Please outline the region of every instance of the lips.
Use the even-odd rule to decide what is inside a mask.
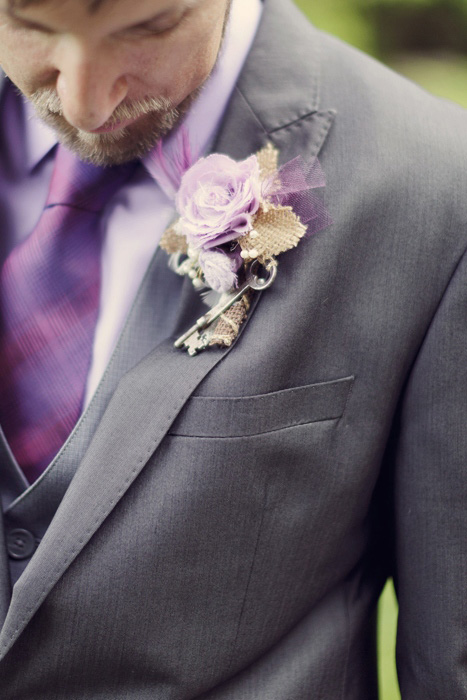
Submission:
[[[121,121],[113,122],[110,124],[104,124],[97,129],[91,131],[88,133],[97,134],[108,133],[120,130],[128,126],[137,120],[133,118]]]

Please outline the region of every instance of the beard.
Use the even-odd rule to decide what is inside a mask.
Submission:
[[[109,166],[118,165],[142,158],[157,145],[162,138],[179,124],[201,92],[208,78],[189,95],[176,107],[165,97],[148,97],[138,100],[124,102],[117,106],[109,120],[102,126],[106,128],[131,120],[137,120],[115,131],[96,134],[84,131],[70,125],[64,117],[60,99],[55,89],[50,87],[42,87],[29,94],[28,98],[34,106],[38,117],[55,131],[60,142],[83,161],[98,166]],[[221,43],[216,61],[218,60],[224,40],[231,10],[232,0],[227,0],[222,30]]]
[[[202,85],[187,97],[178,107],[174,107],[167,98],[148,97],[130,102],[124,102],[117,106],[111,117],[103,126],[107,128],[129,120],[137,120],[119,130],[96,134],[83,131],[69,124],[64,117],[59,96],[53,88],[39,88],[29,96],[39,118],[54,129],[60,142],[82,160],[97,166],[108,166],[117,165],[144,157],[160,140],[163,136],[176,127],[200,93]]]

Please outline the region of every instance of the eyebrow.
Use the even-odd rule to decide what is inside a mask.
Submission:
[[[22,20],[21,16],[17,14],[17,10],[26,9],[30,6],[43,4],[44,0],[8,0],[6,9],[6,13],[13,18],[18,20],[27,22],[27,20]],[[156,21],[171,13],[174,9],[184,11],[194,8],[201,3],[202,0],[182,0],[178,8],[169,8],[164,9],[149,19],[135,25],[136,26],[141,26],[147,23]],[[87,0],[88,8],[91,15],[100,10],[99,9],[109,1],[107,0]]]
[[[130,28],[144,26],[158,21],[171,16],[174,12],[178,11],[183,13],[194,8],[199,4],[200,0],[186,0],[183,2],[176,8],[172,8],[164,9],[152,16],[139,22],[137,22],[129,27]]]
[[[181,0],[177,7],[168,7],[161,10],[157,13],[147,20],[145,20],[140,24],[144,24],[147,22],[152,22],[159,19],[171,14],[177,11],[184,11],[192,9],[201,4],[202,0]]]
[[[43,0],[20,0],[17,2],[9,2],[6,10],[6,14],[15,20],[25,25],[45,30],[51,29],[39,22],[29,20],[23,17],[15,10],[27,9],[28,6],[38,5],[42,4]],[[125,28],[128,29],[134,29],[148,25],[156,22],[162,20],[176,10],[183,12],[196,8],[203,0],[183,0],[177,8],[168,8],[164,9],[150,17]],[[91,13],[98,11],[100,7],[109,0],[90,0],[88,3]]]
[[[10,15],[16,18],[15,9],[27,9],[27,7],[37,5],[43,4],[45,0],[7,0],[7,7],[5,8]],[[91,13],[98,11],[102,5],[106,3],[109,0],[87,0],[88,7]]]

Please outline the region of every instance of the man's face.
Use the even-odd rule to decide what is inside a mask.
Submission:
[[[13,83],[35,104],[40,116],[55,128],[61,140],[82,158],[98,164],[115,164],[141,157],[179,120],[213,69],[219,50],[230,0],[106,0],[93,11],[88,0],[45,0],[24,6],[11,4],[8,0],[0,0],[0,64]]]

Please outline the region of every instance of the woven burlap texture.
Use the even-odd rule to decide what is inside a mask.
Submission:
[[[294,213],[291,207],[275,206],[259,210],[254,222],[254,237],[249,233],[239,239],[239,243],[242,249],[248,252],[254,250],[255,256],[261,264],[268,266],[276,256],[297,246],[306,232],[306,228]]]
[[[260,170],[260,176],[262,181],[266,180],[276,174],[278,170],[278,162],[279,152],[269,141],[268,144],[261,150],[257,154],[257,158]]]
[[[230,346],[237,336],[240,328],[246,317],[250,304],[247,295],[245,295],[222,315],[217,323],[209,344],[212,345]]]
[[[178,253],[187,254],[188,245],[186,237],[177,233],[173,224],[164,233],[160,241],[160,246],[166,253],[171,254]]]

